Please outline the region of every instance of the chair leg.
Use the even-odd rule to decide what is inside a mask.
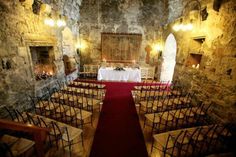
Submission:
[[[144,124],[143,128],[145,128],[146,122],[146,116],[144,120]]]
[[[152,153],[154,145],[154,139],[152,137],[152,142],[151,149],[151,153]]]
[[[93,123],[92,119],[93,119],[91,115],[91,125],[93,128]]]
[[[71,157],[72,150],[71,145],[72,145],[70,141],[69,145],[69,149],[70,157]]]
[[[83,137],[83,133],[82,131],[81,135],[82,147],[84,147],[84,141]]]

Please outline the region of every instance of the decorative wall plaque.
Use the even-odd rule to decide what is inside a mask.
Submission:
[[[122,61],[125,62],[131,62],[134,60],[138,61],[140,54],[140,50],[142,39],[142,35],[140,34],[130,34],[112,33],[102,33],[101,37],[102,53],[101,59],[106,59],[107,61],[116,62]]]

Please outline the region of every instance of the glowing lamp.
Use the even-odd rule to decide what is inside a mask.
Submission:
[[[55,24],[54,20],[51,18],[46,18],[44,21],[45,25],[47,25],[53,27]]]
[[[57,21],[57,25],[58,27],[62,27],[66,26],[66,22],[64,20],[60,19],[58,20]]]

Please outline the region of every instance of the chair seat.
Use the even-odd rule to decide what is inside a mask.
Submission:
[[[174,95],[181,95],[181,92],[177,90],[173,90],[170,92]]]
[[[62,95],[62,93],[58,92],[56,92],[52,94],[51,97],[51,98],[56,99],[60,98]]]
[[[160,121],[160,117],[159,116],[155,116],[155,120],[154,117],[154,113],[150,114],[145,114],[145,117],[150,121],[155,123],[159,123]]]
[[[52,110],[58,108],[60,105],[58,103],[54,103],[50,102],[45,108],[45,110]]]
[[[82,104],[86,102],[86,97],[79,97],[77,100],[78,103]],[[85,106],[86,106],[86,105],[85,104]]]
[[[161,148],[159,149],[162,150],[162,148],[166,146],[168,135],[169,137],[169,133],[167,132],[165,133],[155,134],[153,137],[155,142],[157,142],[157,148]],[[171,139],[169,142],[168,140],[168,144],[167,148],[172,148],[174,145],[173,141]]]
[[[157,110],[159,108],[157,107],[162,107],[162,102],[161,102],[157,100],[153,101],[141,101],[140,103],[141,107],[143,107],[147,109]]]
[[[161,116],[161,118],[167,121],[172,121],[174,118],[172,115],[171,116],[169,112],[160,113],[162,112],[158,113],[159,116]]]
[[[67,111],[68,109],[69,111],[69,106],[65,105],[61,106],[63,105],[61,105],[57,107],[56,110],[57,113],[63,113]]]
[[[67,116],[76,116],[77,119],[79,119],[83,120],[88,118],[93,115],[92,114],[92,113],[81,109],[75,108],[74,110],[68,111],[66,113]],[[80,116],[80,111],[78,110],[81,110],[81,114]]]
[[[166,96],[170,96],[171,94],[171,92],[169,91],[165,91],[162,93]]]
[[[197,107],[193,107],[192,110],[193,112],[199,115],[205,115],[205,113],[204,110],[203,112],[201,108]]]
[[[168,106],[173,106],[175,104],[170,100],[172,99],[166,99],[163,101],[163,105]]]
[[[179,119],[183,119],[185,116],[183,112],[180,111],[182,110],[173,110],[171,111],[170,111],[174,117]]]
[[[194,117],[194,115],[195,115],[193,111],[188,108],[184,109],[182,109],[182,113],[186,113],[184,114],[187,115],[189,117]]]
[[[136,95],[137,96],[142,98],[146,97],[146,92],[137,92]]]
[[[99,105],[101,101],[98,100],[93,98],[87,98],[87,101],[88,105],[92,106]]]
[[[37,108],[43,108],[49,104],[49,102],[47,101],[42,100],[44,101],[40,101],[34,106]]]
[[[180,100],[184,103],[190,103],[192,101],[187,97],[180,97]]]
[[[183,103],[177,98],[173,98],[172,101],[173,103],[179,105]]]
[[[83,132],[82,129],[77,128],[69,126],[67,128],[68,132],[68,136],[69,136],[68,138],[66,132],[63,133],[62,138],[63,140],[69,142],[79,137],[82,133]]]
[[[32,141],[24,138],[19,138],[12,136],[8,135],[4,135],[1,137],[1,141],[5,143],[9,146],[10,146],[10,148],[13,154],[13,156],[18,156],[22,154],[31,148],[32,148],[35,143],[35,142]]]

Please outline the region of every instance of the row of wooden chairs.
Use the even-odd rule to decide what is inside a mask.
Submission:
[[[55,100],[49,99],[45,99],[35,98],[38,99],[35,103],[34,101],[35,107],[35,113],[54,119],[58,121],[64,122],[73,126],[79,127],[83,128],[85,124],[90,123],[92,126],[92,112],[87,111],[78,106],[77,100],[70,100],[68,97],[67,102],[66,104],[64,99],[61,102],[61,99],[56,102]]]
[[[58,85],[60,86],[59,90],[51,90],[51,91],[48,89],[49,96],[41,98],[30,97],[34,105],[35,111],[37,113],[54,119],[60,121],[65,122],[69,124],[74,126],[83,128],[83,125],[89,123],[92,125],[92,117],[94,110],[98,109],[98,111],[100,111],[105,95],[105,89],[95,88],[91,88],[88,86],[81,88],[83,87],[64,86]],[[90,119],[89,121],[87,120]]]
[[[72,145],[79,143],[81,143],[83,148],[84,145],[83,140],[83,130],[64,123],[39,115],[28,112],[24,112],[22,113],[17,110],[18,109],[13,109],[11,110],[5,107],[5,108],[9,114],[9,115],[13,121],[21,123],[28,124],[44,128],[48,128],[50,131],[48,137],[48,143],[45,143],[45,145],[49,144],[50,147],[55,145],[57,148],[61,147],[65,150],[66,146],[67,148],[68,146],[69,150],[71,156],[72,149]]]
[[[77,87],[86,87],[93,88],[104,89],[105,87],[105,85],[101,83],[86,82],[84,81],[76,80],[72,80],[74,81],[70,81],[68,85],[69,86],[74,87],[72,86]]]
[[[154,98],[150,96],[148,97],[144,100],[139,101],[139,113],[142,112],[147,113],[160,112],[169,110],[182,108],[186,107],[190,107],[191,105],[191,103],[192,95],[188,93],[189,94],[183,95],[179,95],[174,97],[170,96],[160,97]]]
[[[159,133],[171,130],[188,127],[211,123],[211,122],[207,117],[207,109],[208,111],[210,105],[207,105],[202,103],[201,105],[188,107],[189,108],[183,108],[172,110],[165,111],[161,112],[157,112],[146,114],[145,115],[144,124],[144,128],[146,125],[151,126],[151,128],[152,132]]]
[[[180,86],[173,84],[164,86],[155,84],[153,85],[150,84],[145,87],[139,88],[132,92],[133,97],[137,100],[136,103],[139,103],[139,113],[144,113],[144,126],[151,126],[151,133],[153,136],[153,140],[151,150],[156,149],[151,155],[158,156],[172,156],[176,157],[189,156],[187,157],[196,156],[202,156],[207,155],[213,153],[221,152],[229,146],[225,146],[225,140],[231,138],[232,134],[225,128],[229,128],[228,127],[216,124],[207,113],[211,105],[210,103],[208,104],[201,103],[200,106],[193,102],[194,94],[189,93],[184,90]]]
[[[66,91],[62,91],[56,92],[51,95],[51,99],[56,102],[61,102],[65,104],[70,104],[86,110],[94,112],[92,111],[97,108],[98,108],[100,112],[101,106],[103,103],[104,98],[105,94],[96,90],[87,90],[83,92],[83,94],[76,92],[72,91],[68,92]]]
[[[226,145],[229,143],[229,139],[230,139],[232,135],[229,130],[227,125],[205,125],[207,126],[203,126],[181,129],[167,132],[159,134],[154,135],[153,137],[154,139],[152,143],[151,152],[154,150],[153,154],[165,157],[169,156],[174,157],[195,157],[208,155],[212,153],[217,153],[215,152],[223,151],[223,149],[227,149]]]
[[[132,95],[136,104],[140,103],[140,101],[143,101],[148,99],[150,100],[154,100],[152,99],[158,100],[166,97],[173,98],[177,97],[178,96],[193,96],[193,94],[191,94],[182,89],[183,88],[177,87],[179,88],[171,88],[165,89],[167,88],[161,89],[154,88],[148,89],[136,89],[132,90]],[[151,87],[150,85],[149,87]]]

